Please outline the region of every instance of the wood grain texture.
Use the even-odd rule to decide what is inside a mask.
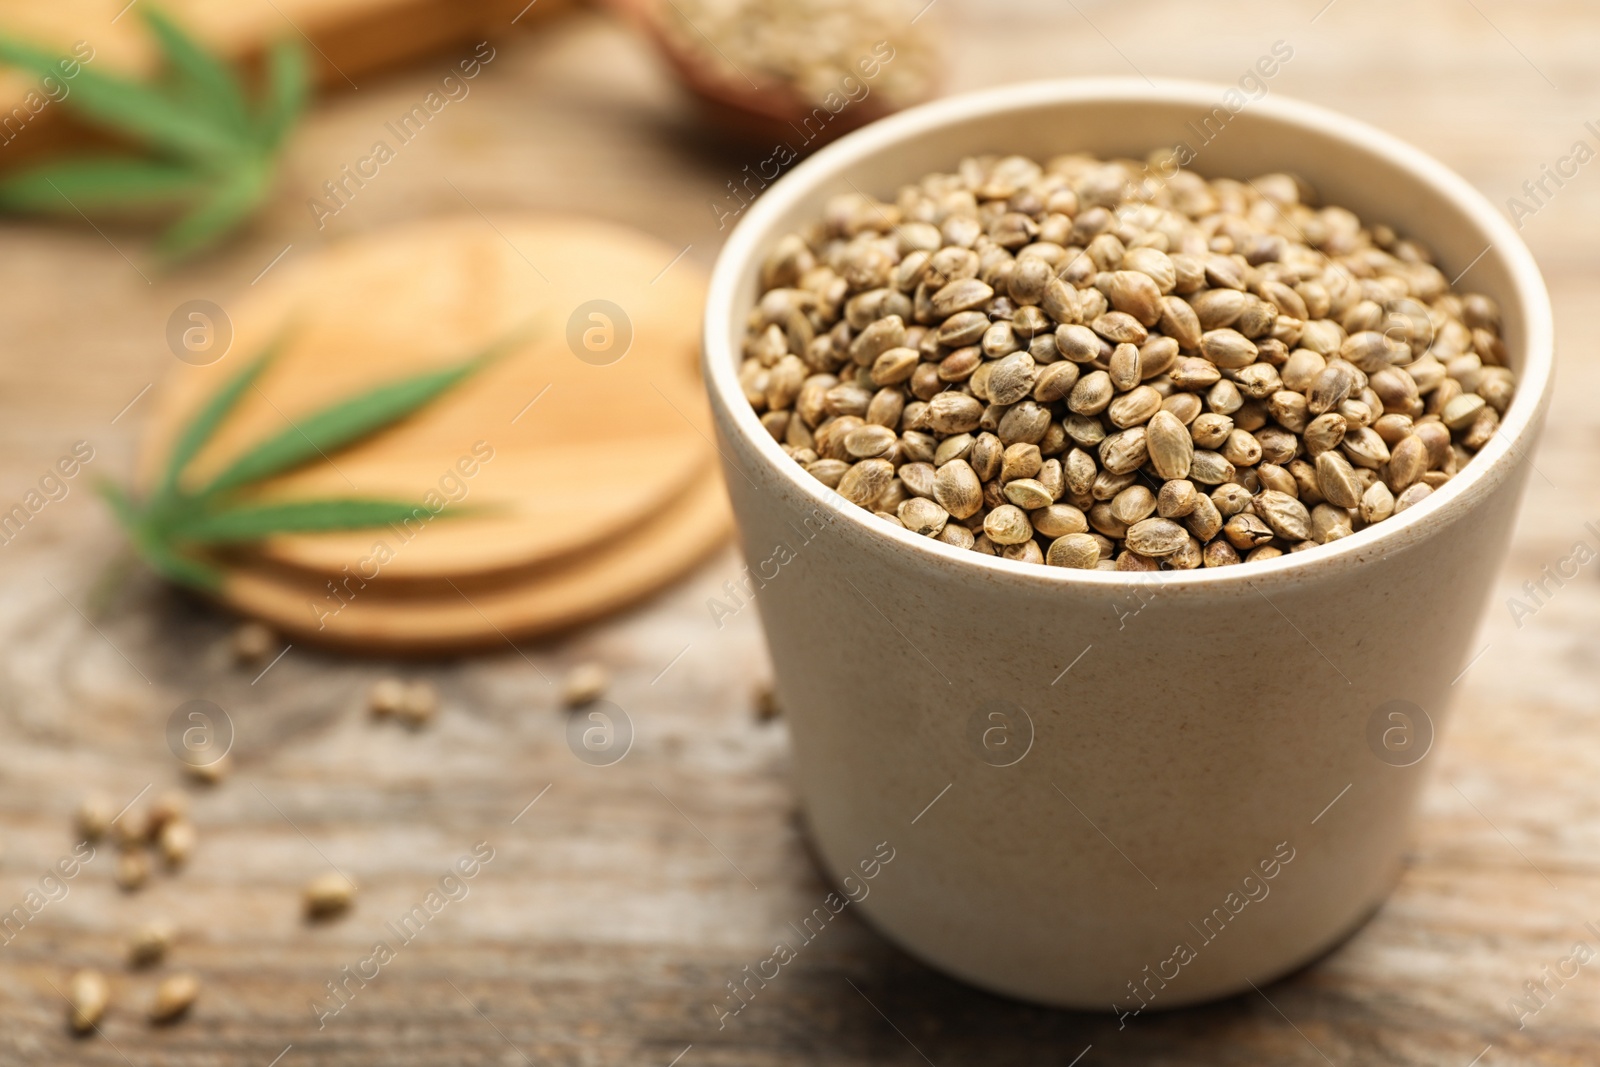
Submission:
[[[126,797],[177,778],[161,729],[179,702],[200,695],[228,709],[237,729],[235,776],[194,803],[202,840],[189,870],[130,898],[114,891],[102,857],[0,951],[0,1064],[395,1064],[729,1065],[1016,1064],[1095,1064],[1495,1067],[1589,1064],[1600,1041],[1600,980],[1586,966],[1521,1030],[1506,1002],[1600,923],[1600,737],[1596,731],[1600,589],[1590,563],[1519,621],[1505,603],[1600,524],[1600,365],[1594,299],[1600,174],[1590,163],[1525,221],[1523,232],[1551,278],[1562,354],[1558,390],[1517,535],[1434,764],[1409,864],[1391,900],[1349,941],[1300,975],[1218,1005],[1128,1021],[1025,1007],[972,991],[907,959],[847,911],[723,1030],[713,1013],[733,980],[824,895],[796,820],[783,725],[754,722],[748,694],[766,670],[759,623],[749,607],[716,626],[705,605],[739,570],[730,552],[628,615],[557,641],[427,668],[350,662],[295,646],[261,678],[225,664],[226,618],[139,579],[91,622],[77,612],[119,539],[86,483],[93,475],[127,475],[147,396],[111,422],[171,361],[161,338],[170,309],[190,297],[228,301],[275,257],[339,235],[464,207],[580,210],[641,227],[707,264],[721,239],[710,204],[757,154],[722,148],[688,122],[692,110],[635,42],[586,15],[502,52],[465,101],[319,232],[305,200],[434,80],[426,70],[331,101],[295,145],[283,194],[253,232],[217,260],[147,282],[90,227],[7,226],[0,268],[0,501],[8,508],[78,439],[95,447],[91,465],[0,552],[0,905],[9,908],[67,848],[70,809],[92,785]],[[1145,73],[1235,81],[1278,38],[1296,51],[1270,86],[1373,121],[1439,155],[1500,204],[1570,149],[1600,108],[1591,50],[1600,15],[1577,2],[1388,5],[1303,3],[941,4],[958,42],[954,88],[1068,73]],[[308,1004],[479,840],[493,844],[495,860],[321,1030]],[[174,959],[204,975],[202,999],[183,1025],[152,1032],[133,1010],[153,983],[119,970],[118,932],[159,910],[187,925]],[[627,758],[600,769],[572,757],[554,692],[564,664],[604,659],[638,734]],[[366,683],[390,668],[434,678],[445,696],[439,722],[421,734],[371,725],[359,709]],[[108,967],[117,999],[102,1039],[69,1040],[57,987],[83,963]],[[298,920],[296,887],[333,863],[366,887],[349,917],[312,929]],[[105,235],[137,260],[139,234],[108,228]]]

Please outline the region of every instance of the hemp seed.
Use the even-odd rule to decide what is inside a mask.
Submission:
[[[97,792],[87,795],[80,804],[75,815],[75,828],[84,841],[97,842],[104,838],[109,831],[116,812],[112,799],[104,793]]]
[[[176,869],[184,865],[196,844],[197,837],[194,825],[185,818],[176,818],[163,825],[158,838],[159,847],[168,867]]]
[[[437,690],[431,682],[417,680],[405,685],[401,701],[395,710],[396,717],[403,723],[413,729],[419,729],[432,719],[437,711],[439,700]]]
[[[208,763],[200,764],[184,763],[184,769],[194,780],[207,785],[215,785],[223,780],[231,770],[231,757],[228,753],[224,753],[216,759]]]
[[[1425,248],[1335,206],[1319,206],[1303,182],[1281,175],[1209,180],[1180,169],[1153,184],[1143,163],[1070,154],[1039,162],[1016,156],[980,156],[900,188],[891,204],[852,191],[827,203],[818,222],[778,240],[762,269],[762,293],[751,317],[739,380],[763,423],[812,476],[885,521],[970,551],[1083,569],[1164,570],[1256,563],[1338,540],[1405,510],[1454,477],[1496,433],[1517,388],[1492,299],[1455,291]]]
[[[368,706],[372,715],[379,718],[388,717],[398,712],[406,697],[406,684],[399,678],[387,677],[379,680],[372,685],[368,694]]]
[[[260,664],[271,653],[277,642],[277,638],[273,631],[260,622],[250,621],[242,624],[235,629],[230,639],[230,648],[235,661],[246,666]]]
[[[179,973],[165,978],[159,983],[149,1010],[149,1017],[152,1023],[161,1024],[173,1022],[186,1013],[197,999],[200,989],[198,979],[190,973]]]
[[[1063,536],[1052,542],[1046,555],[1046,561],[1049,565],[1080,569],[1094,569],[1101,559],[1099,542],[1087,533],[1076,533]]]
[[[610,685],[609,675],[603,665],[595,662],[583,662],[572,668],[567,674],[563,682],[561,697],[564,708],[575,709],[588,705],[602,698]]]
[[[176,936],[175,926],[164,920],[151,920],[136,927],[129,936],[127,954],[129,966],[135,968],[149,967],[161,962],[170,948]]]
[[[93,969],[85,969],[77,972],[70,978],[67,998],[69,1002],[69,1024],[74,1031],[81,1033],[94,1029],[104,1014],[110,999],[109,986],[103,974]]]
[[[150,875],[150,862],[145,852],[141,850],[119,852],[114,869],[114,880],[118,887],[127,892],[133,892],[143,887]]]
[[[311,880],[303,889],[303,902],[307,917],[314,919],[328,918],[347,910],[352,904],[356,891],[355,883],[338,871],[329,871]]]
[[[758,687],[754,699],[754,708],[757,721],[764,723],[774,720],[781,714],[781,710],[774,686],[769,682]]]
[[[142,808],[130,807],[115,818],[110,826],[112,840],[122,849],[132,849],[142,846],[150,840],[152,835],[152,823],[148,812]]]
[[[158,835],[170,823],[183,819],[187,816],[189,804],[187,795],[176,790],[166,790],[153,801],[149,813],[149,821],[153,834]]]

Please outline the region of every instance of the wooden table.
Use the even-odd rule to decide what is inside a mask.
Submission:
[[[327,101],[295,144],[282,190],[259,224],[218,259],[166,276],[142,266],[134,231],[6,223],[0,270],[0,511],[19,499],[79,439],[95,449],[89,468],[0,550],[0,908],[10,909],[70,847],[69,813],[91,787],[125,798],[179,781],[163,732],[172,708],[195,696],[223,705],[236,728],[234,776],[193,798],[201,844],[188,869],[130,897],[112,888],[106,849],[0,950],[0,1064],[729,1064],[1114,1064],[1591,1064],[1600,1050],[1600,979],[1586,966],[1520,1029],[1507,1000],[1594,935],[1582,924],[1600,918],[1600,734],[1596,734],[1600,589],[1591,564],[1519,625],[1504,603],[1600,521],[1600,388],[1593,238],[1600,215],[1600,165],[1590,164],[1524,223],[1558,304],[1562,380],[1520,526],[1436,763],[1407,872],[1389,903],[1350,941],[1296,977],[1221,1004],[1132,1021],[1030,1008],[978,993],[917,964],[846,914],[723,1030],[714,1016],[728,982],[825,894],[797,825],[784,725],[757,723],[749,696],[766,671],[760,626],[747,610],[718,630],[704,604],[739,568],[731,550],[636,611],[555,642],[436,666],[356,662],[294,647],[262,675],[231,665],[223,647],[230,620],[141,576],[94,610],[91,588],[121,542],[90,481],[127,475],[150,384],[168,367],[166,316],[191,297],[226,301],[273,261],[352,233],[434,213],[523,206],[579,210],[643,227],[707,265],[721,239],[708,204],[754,155],[708,141],[641,45],[595,15],[578,15],[531,39],[508,34],[472,93],[319,231],[305,200],[435,82],[449,58]],[[1270,89],[1329,104],[1374,122],[1442,157],[1500,203],[1572,147],[1600,111],[1592,51],[1600,14],[1581,4],[1306,2],[1276,5],[1017,1],[999,11],[943,0],[938,10],[965,51],[952,60],[951,89],[1059,73],[1147,73],[1234,81],[1278,39],[1295,49]],[[638,735],[627,758],[609,768],[583,765],[568,750],[554,684],[567,664],[592,657],[609,663]],[[152,980],[122,970],[118,936],[137,920],[161,912],[185,927],[174,961],[201,974],[204,993],[188,1021],[156,1031],[140,1017]],[[314,1007],[439,880],[478,841],[495,851],[475,879],[320,1027]],[[394,670],[434,678],[444,695],[439,721],[420,734],[371,723],[360,707],[369,681]],[[83,965],[105,968],[117,998],[100,1037],[68,1038],[58,988]],[[348,917],[310,928],[298,916],[299,885],[331,865],[364,886]]]

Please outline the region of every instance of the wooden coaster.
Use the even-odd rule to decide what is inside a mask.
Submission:
[[[369,583],[347,582],[337,590],[298,569],[265,563],[246,565],[230,572],[221,598],[233,607],[262,619],[295,641],[366,652],[438,654],[499,647],[589,621],[640,599],[662,587],[705,556],[723,540],[732,523],[720,475],[711,468],[644,528],[571,558],[537,565],[498,581],[463,582],[445,592],[415,592],[416,587],[377,579]]]
[[[176,365],[153,411],[140,466],[142,484],[152,483],[177,432],[196,408],[293,320],[291,341],[191,467],[191,480],[201,483],[247,447],[294,424],[313,410],[387,380],[458,361],[532,324],[533,338],[393,430],[273,482],[270,497],[357,496],[450,501],[423,537],[408,540],[383,567],[384,582],[456,580],[528,566],[588,549],[645,523],[693,481],[706,478],[715,458],[696,362],[704,277],[667,246],[630,230],[591,220],[519,215],[472,215],[413,224],[350,240],[279,267],[228,308],[234,337],[227,356],[207,366]],[[263,548],[272,561],[336,576],[356,567],[374,543],[370,531],[272,538]]]

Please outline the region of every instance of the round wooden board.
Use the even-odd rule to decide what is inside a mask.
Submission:
[[[199,483],[245,449],[326,404],[396,378],[456,362],[514,334],[531,336],[509,354],[389,432],[276,480],[264,491],[268,497],[355,496],[447,500],[446,507],[492,507],[430,524],[427,537],[408,542],[382,569],[386,581],[445,581],[525,567],[587,550],[644,522],[715,465],[696,362],[704,276],[655,239],[604,222],[548,216],[474,214],[417,223],[351,239],[279,266],[227,308],[234,336],[226,357],[205,367],[178,364],[156,406],[141,458],[141,479],[148,486],[192,412],[291,321],[290,342],[190,468],[189,479]],[[371,531],[271,538],[262,549],[275,562],[333,575],[355,568],[372,547]],[[592,300],[611,301],[631,325],[631,342],[619,358],[622,320],[610,313],[615,349],[583,358],[569,341],[569,319],[595,324],[576,309]]]
[[[731,516],[719,472],[713,466],[702,473],[685,492],[645,526],[575,557],[538,564],[506,576],[459,582],[440,591],[421,592],[415,587],[375,580],[365,586],[349,582],[338,599],[323,578],[264,560],[231,569],[220,596],[223,601],[245,613],[259,617],[293,640],[364,652],[449,653],[496,646],[553,632],[593,619],[638,600],[671,581],[718,546],[731,527]]]

